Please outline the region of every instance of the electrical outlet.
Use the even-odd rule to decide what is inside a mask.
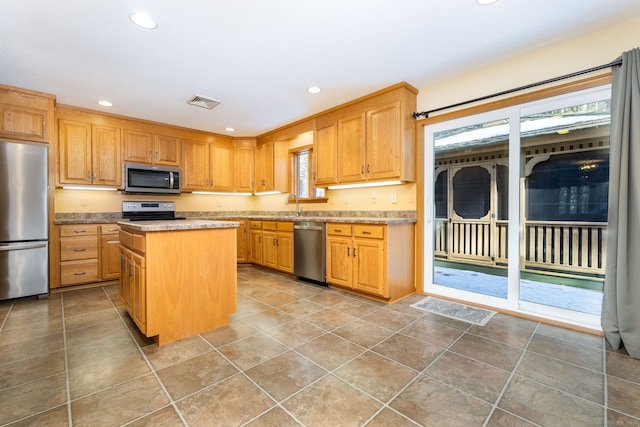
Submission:
[[[80,201],[80,206],[88,206],[88,202],[87,199],[83,198],[81,198]]]
[[[374,200],[376,199],[376,195],[374,191],[372,191],[371,194],[371,199]]]
[[[397,202],[397,195],[396,193],[392,193],[391,196],[391,202],[392,204],[396,204]]]

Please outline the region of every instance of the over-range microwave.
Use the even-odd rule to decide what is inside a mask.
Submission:
[[[129,163],[125,163],[125,193],[143,194],[147,193],[154,194],[180,194],[180,179],[181,173],[179,168],[174,167]]]

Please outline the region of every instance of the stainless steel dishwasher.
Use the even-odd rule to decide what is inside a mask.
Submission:
[[[309,222],[306,221],[294,223],[294,274],[300,278],[309,280],[318,283],[325,284],[325,228],[326,226],[324,222]]]

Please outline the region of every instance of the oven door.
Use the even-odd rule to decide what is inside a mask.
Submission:
[[[125,193],[131,193],[142,194],[146,193],[159,194],[175,194],[180,193],[180,173],[179,169],[173,168],[156,166],[127,164],[125,167]]]

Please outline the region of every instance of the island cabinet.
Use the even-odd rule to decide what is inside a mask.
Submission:
[[[329,284],[389,302],[394,302],[415,292],[414,263],[414,227],[413,223],[387,224],[357,224],[327,223],[326,232],[326,277]]]
[[[126,129],[123,131],[124,147],[124,161],[129,162],[158,165],[175,166],[179,166],[181,158],[181,147],[179,139],[174,136],[170,136],[135,130]]]
[[[239,225],[237,229],[237,263],[247,263],[250,261],[249,256],[249,240],[248,221],[244,220],[238,220]]]
[[[58,169],[58,184],[66,184],[93,185],[122,188],[123,179],[121,129],[110,125],[96,124],[73,120],[61,119],[58,122],[58,146],[59,150]]]
[[[230,192],[234,191],[234,148],[231,139],[218,138],[217,142],[210,142],[187,140],[182,140],[182,168],[183,176],[182,189],[189,191],[217,191]]]
[[[0,137],[39,142],[49,142],[49,127],[53,125],[52,119],[54,108],[55,96],[47,94],[0,85]]]
[[[315,185],[390,180],[415,181],[415,125],[412,115],[416,107],[416,89],[405,83],[401,83],[357,100],[318,116],[315,120],[314,151],[315,155]]]
[[[158,344],[168,343],[228,324],[230,315],[237,310],[236,233],[237,222],[192,220],[188,221],[154,221],[143,224],[120,222],[120,254],[121,297],[131,317],[142,332],[148,337],[157,337]]]

